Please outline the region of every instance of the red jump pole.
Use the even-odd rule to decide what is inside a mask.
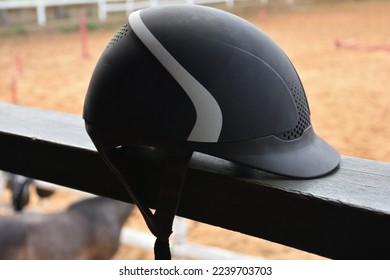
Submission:
[[[18,102],[18,79],[22,76],[23,72],[22,67],[22,61],[21,56],[19,52],[18,51],[15,55],[14,66],[14,72],[11,77],[10,92],[11,103],[17,104]]]
[[[258,17],[260,22],[262,23],[266,22],[267,18],[267,4],[262,3],[261,5],[260,3],[260,7]]]
[[[88,35],[87,20],[84,12],[80,17],[79,26],[80,24],[80,29],[81,47],[81,53],[82,57],[89,57],[90,55],[88,48]]]
[[[21,56],[19,52],[17,52],[15,56],[15,74],[18,76],[22,76],[23,74],[22,64],[22,60]]]
[[[17,104],[18,98],[18,93],[17,95],[18,88],[17,84],[18,82],[18,78],[16,73],[12,75],[11,82],[11,102],[15,104]]]

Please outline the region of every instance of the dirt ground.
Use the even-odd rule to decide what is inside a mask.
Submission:
[[[283,48],[294,64],[303,82],[310,105],[312,122],[315,131],[340,151],[344,155],[390,162],[390,145],[385,145],[390,137],[390,94],[388,84],[390,69],[390,1],[348,1],[343,3],[329,4],[316,4],[271,6],[265,11],[257,6],[244,14],[245,17],[265,31]],[[11,102],[12,80],[17,81],[17,104],[81,114],[85,94],[92,71],[101,52],[117,30],[94,31],[88,34],[88,48],[90,55],[86,59],[81,56],[80,34],[76,33],[57,33],[46,35],[4,36],[0,38],[0,102]],[[216,246],[241,253],[273,259],[316,259],[320,257],[270,242],[191,221],[189,228],[189,241],[198,244]],[[123,245],[115,258],[124,259],[149,259],[154,258],[151,253]],[[56,209],[75,198],[67,193],[57,193],[47,204]],[[141,230],[147,230],[138,214],[129,219],[128,225]],[[1,204],[8,200],[7,194],[0,198]]]

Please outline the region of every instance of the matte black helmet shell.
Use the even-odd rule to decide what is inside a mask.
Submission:
[[[289,58],[266,34],[250,23],[234,15],[214,8],[192,5],[170,5],[150,8],[134,12],[129,17],[129,22],[122,27],[107,46],[94,71],[85,101],[84,118],[87,124],[95,129],[110,129],[128,136],[134,144],[164,146],[180,145],[194,151],[201,152],[278,174],[303,178],[318,177],[331,171],[339,164],[340,156],[336,150],[315,134],[311,125],[309,108],[301,81]]]

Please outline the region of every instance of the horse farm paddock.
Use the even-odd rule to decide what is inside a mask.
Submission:
[[[272,6],[265,10],[257,6],[244,16],[266,32],[283,48],[294,64],[302,80],[310,104],[312,123],[316,132],[333,145],[344,155],[390,162],[390,146],[385,144],[390,137],[390,93],[387,84],[390,71],[390,1],[347,1],[330,5],[325,3],[288,6]],[[101,52],[120,26],[115,28],[88,32],[88,56],[82,56],[80,34],[76,32],[29,33],[25,35],[9,35],[0,37],[0,102],[16,102],[21,105],[31,106],[73,113],[81,114],[85,94],[92,71]],[[219,247],[241,253],[273,259],[317,259],[321,257],[252,237],[195,222],[189,222],[188,242]],[[79,198],[78,194],[66,192],[57,192],[53,197],[43,202],[33,195],[30,206],[46,212],[61,209],[71,202]],[[120,259],[153,259],[153,253],[122,245],[115,258]],[[127,225],[139,230],[147,230],[138,212],[137,213],[129,218]],[[0,198],[0,205],[10,202],[9,193],[5,192]],[[0,213],[11,214],[3,208],[0,208]],[[127,21],[124,14],[123,22]]]

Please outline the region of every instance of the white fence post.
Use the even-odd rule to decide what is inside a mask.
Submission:
[[[225,2],[228,7],[233,7],[234,5],[234,0],[226,0]]]
[[[158,0],[149,0],[149,6],[152,7],[159,5],[158,4]]]
[[[129,13],[132,11],[134,11],[135,7],[134,4],[134,0],[126,0],[126,12]]]
[[[177,216],[176,216],[174,220],[173,227],[172,242],[173,246],[175,246],[182,245],[186,243],[187,231],[187,219]]]
[[[2,195],[3,191],[4,191],[6,186],[7,180],[5,173],[2,171],[0,171],[0,195]]]
[[[98,0],[98,16],[100,21],[104,21],[107,20],[107,11],[106,0]]]
[[[36,3],[37,20],[39,25],[42,26],[44,26],[45,25],[47,21],[46,16],[46,9],[44,1],[40,0],[38,0]]]

